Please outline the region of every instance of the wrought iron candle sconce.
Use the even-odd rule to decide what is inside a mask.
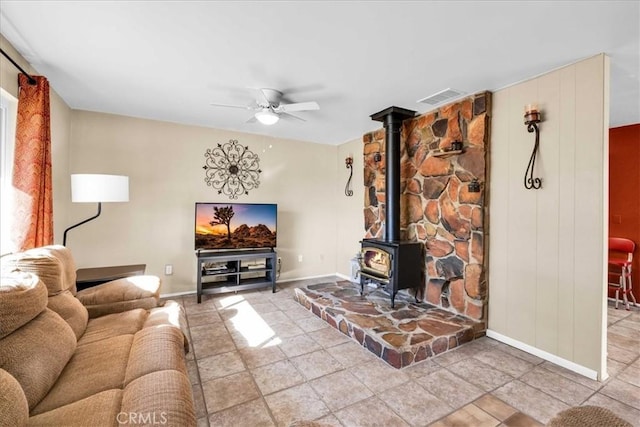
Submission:
[[[223,194],[227,196],[231,199],[237,199],[239,195],[248,195],[249,190],[257,188],[260,183],[259,178],[262,171],[259,167],[259,157],[245,146],[239,144],[237,140],[229,140],[229,142],[224,144],[218,144],[214,149],[207,149],[205,153],[206,163],[203,167],[205,171],[205,181],[208,186],[211,186],[218,190],[218,194]]]
[[[345,194],[348,198],[349,197],[353,196],[353,191],[351,187],[352,178],[353,174],[353,156],[349,155],[351,156],[349,156],[345,158],[345,162],[346,168],[350,170],[350,172],[348,180],[345,187]]]
[[[538,125],[541,121],[541,116],[536,104],[530,104],[525,107],[524,122],[527,127],[528,132],[531,133],[535,132],[535,144],[525,173],[524,182],[525,189],[540,189],[542,182],[540,178],[534,178],[533,175],[537,153],[539,148],[539,130]]]

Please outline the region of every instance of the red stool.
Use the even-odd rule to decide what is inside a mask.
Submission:
[[[635,243],[631,240],[623,238],[609,238],[609,251],[608,268],[609,278],[613,277],[617,277],[617,283],[609,280],[608,286],[616,288],[615,297],[615,308],[618,309],[619,295],[620,291],[622,294],[622,299],[626,309],[629,310],[629,298],[633,301],[633,305],[637,306],[636,300],[632,292],[632,276],[631,278],[633,253],[635,249]]]

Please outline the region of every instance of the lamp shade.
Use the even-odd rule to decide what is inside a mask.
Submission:
[[[107,202],[129,202],[129,176],[95,174],[71,174],[71,181],[72,202],[86,203]]]
[[[273,112],[268,108],[266,108],[256,113],[255,114],[256,119],[263,124],[268,125],[272,125],[278,122],[279,120],[279,116]]]

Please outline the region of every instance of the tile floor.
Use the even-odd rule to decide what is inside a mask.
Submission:
[[[303,284],[325,282],[335,277],[279,285],[275,295],[269,289],[205,297],[202,304],[196,304],[195,294],[174,299],[184,303],[191,335],[192,351],[186,356],[195,399],[199,426],[288,426],[293,420],[313,420],[335,426],[543,426],[558,412],[572,406],[589,404],[607,407],[634,425],[640,426],[640,310],[625,311],[609,308],[609,379],[603,383],[593,381],[514,348],[485,337],[433,358],[401,370],[392,368],[302,307],[293,300],[293,289]]]

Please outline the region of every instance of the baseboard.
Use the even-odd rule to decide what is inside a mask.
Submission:
[[[541,358],[593,380],[598,380],[598,373],[591,369],[562,358],[558,356],[506,336],[489,329],[486,332],[486,336]],[[602,382],[609,376],[605,373],[603,373]]]
[[[308,276],[296,278],[280,280],[277,281],[276,284],[282,283],[286,283],[296,281],[306,280],[313,279],[329,277],[332,277],[338,274],[333,273],[335,274],[325,274],[313,276]]]
[[[196,291],[194,290],[192,291],[188,291],[178,292],[174,293],[160,294],[160,298],[168,298],[172,297],[188,295],[192,294],[196,294]]]
[[[296,278],[281,280],[276,281],[276,285],[282,283],[287,283],[289,282],[305,280],[321,278],[327,278],[336,276],[346,280],[350,280],[350,277],[339,273],[335,273],[333,274],[326,274]],[[167,298],[187,295],[196,294],[196,290],[191,291],[186,291],[173,293],[161,294],[159,298]]]
[[[350,276],[339,273],[335,273],[335,277],[336,276],[340,278],[345,280],[352,281]]]

